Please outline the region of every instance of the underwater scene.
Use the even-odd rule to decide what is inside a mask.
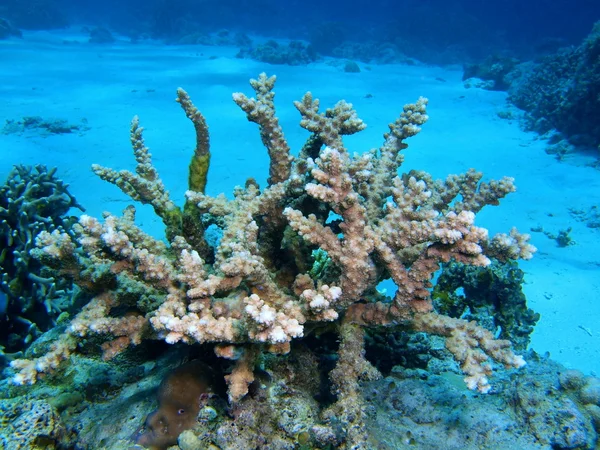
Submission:
[[[0,0],[0,450],[314,450],[600,449],[600,2],[590,0],[397,0],[353,1],[197,0]]]

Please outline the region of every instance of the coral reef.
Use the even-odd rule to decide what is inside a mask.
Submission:
[[[477,78],[491,82],[484,88],[491,90],[507,90],[510,85],[510,79],[509,75],[514,69],[518,62],[515,58],[494,55],[488,57],[480,63],[469,63],[464,65],[463,70],[463,81],[473,78]]]
[[[54,326],[60,314],[72,304],[75,292],[70,279],[63,277],[55,278],[33,255],[36,246],[35,241],[40,233],[58,232],[68,236],[77,219],[67,215],[72,207],[84,210],[70,193],[66,184],[56,176],[56,169],[48,170],[45,166],[39,165],[34,167],[16,166],[11,171],[5,184],[0,187],[0,270],[1,275],[0,290],[5,296],[0,312],[0,362],[8,355],[22,351],[42,332],[48,330]]]
[[[579,371],[569,370],[530,351],[527,357],[528,365],[515,376],[500,373],[497,380],[499,395],[481,397],[462,391],[453,374],[445,372],[433,376],[421,370],[407,370],[397,366],[389,377],[367,385],[363,391],[371,408],[367,426],[370,432],[378,437],[377,448],[385,449],[408,448],[422,450],[437,448],[466,450],[516,448],[527,450],[538,450],[554,448],[571,449],[593,449],[597,447],[599,429],[597,399],[587,398],[585,393],[598,387],[598,378],[584,376]]]
[[[569,211],[570,215],[580,222],[584,222],[587,227],[592,228],[600,228],[600,207],[595,205],[587,209],[570,208]]]
[[[23,401],[23,399],[14,400],[10,399],[0,400],[0,447],[7,450],[16,450],[23,449],[40,450],[45,449],[52,450],[62,448],[67,440],[67,433],[56,410],[48,402],[41,400],[33,400]]]
[[[287,355],[282,362],[318,357],[302,342],[314,335],[339,340],[335,365],[328,375],[334,401],[320,409],[313,398],[301,389],[288,389],[285,410],[305,411],[312,421],[310,435],[318,446],[336,445],[347,449],[367,446],[366,414],[359,384],[381,376],[364,357],[364,329],[382,327],[426,332],[444,337],[447,349],[460,364],[468,388],[485,393],[491,390],[492,359],[510,369],[524,366],[524,358],[512,352],[509,341],[495,339],[493,334],[475,323],[435,313],[430,295],[431,279],[444,262],[454,261],[477,266],[489,266],[491,257],[504,261],[531,257],[535,249],[515,230],[489,238],[487,230],[474,225],[475,214],[487,205],[497,205],[500,199],[515,189],[511,178],[482,183],[482,174],[473,170],[438,181],[422,170],[398,175],[407,139],[419,133],[426,120],[426,98],[405,106],[398,119],[390,125],[381,148],[351,156],[344,145],[342,137],[362,131],[366,126],[349,103],[342,101],[324,111],[309,91],[295,105],[301,115],[300,125],[312,134],[297,156],[292,156],[274,109],[274,78],[263,74],[251,82],[256,99],[237,92],[232,98],[257,126],[270,158],[268,185],[261,189],[253,178],[234,190],[234,198],[212,197],[202,192],[208,171],[208,127],[183,90],[178,90],[178,100],[196,128],[197,144],[195,155],[206,162],[191,180],[201,189],[187,191],[185,207],[175,206],[151,161],[137,117],[131,125],[131,140],[137,164],[136,173],[94,166],[94,173],[119,187],[134,200],[151,205],[165,224],[168,244],[144,233],[134,222],[136,209],[129,206],[121,217],[106,213],[103,221],[82,214],[72,234],[59,230],[41,232],[37,238],[37,257],[57,272],[96,292],[95,297],[77,314],[45,355],[33,354],[11,363],[16,384],[28,384],[65,369],[65,360],[75,358],[82,341],[100,343],[106,361],[149,340],[208,346],[224,361],[229,400],[236,422],[217,424],[212,437],[223,449],[236,447],[226,439],[246,439],[247,434],[232,436],[236,428],[273,427],[273,421],[256,423],[262,412],[275,404],[252,394],[260,382],[261,370],[276,355]],[[283,423],[280,414],[276,439],[308,440],[305,428],[294,428],[292,418]],[[397,289],[392,299],[376,290],[381,281],[391,278]],[[215,245],[208,244],[205,231],[211,225],[221,234]],[[264,394],[281,398],[282,384]],[[236,448],[260,447],[259,441]],[[253,438],[264,439],[271,435],[266,431]],[[192,439],[186,431],[179,440]],[[198,170],[192,161],[190,172]],[[322,270],[314,270],[315,261]]]
[[[66,119],[54,118],[45,119],[39,116],[25,116],[20,120],[8,119],[0,131],[3,134],[21,134],[30,131],[38,134],[44,137],[57,134],[83,133],[89,130],[86,119],[84,117],[79,124],[69,123]]]
[[[344,72],[351,73],[358,73],[361,71],[359,66],[356,62],[352,61],[347,61],[344,66]]]
[[[588,37],[578,47],[567,47],[534,63],[530,63],[517,68],[509,92],[509,100],[517,106],[527,112],[527,126],[531,129],[543,133],[553,129],[558,130],[574,144],[599,148],[600,140],[600,22],[597,21]]]
[[[451,371],[428,371],[395,366],[385,378],[363,383],[358,400],[362,402],[368,442],[363,448],[393,449],[404,448],[426,449],[437,448],[477,450],[514,447],[525,450],[545,450],[551,448],[590,450],[596,448],[600,426],[600,384],[598,379],[564,367],[530,351],[525,356],[529,364],[518,371],[503,371],[496,374],[494,395],[481,395],[467,390],[459,376]],[[329,426],[321,422],[321,405],[326,404],[320,384],[324,359],[315,358],[315,340],[307,347],[302,340],[286,358],[265,354],[248,395],[240,402],[229,407],[217,396],[208,399],[208,404],[200,409],[195,427],[180,434],[177,444],[182,450],[207,449],[235,450],[245,448],[344,448],[344,427],[333,413],[328,416]],[[52,385],[41,383],[32,388],[17,387],[36,398],[28,401],[5,400],[0,405],[0,425],[15,421],[14,408],[33,402],[53,405],[37,411],[46,423],[54,423],[65,448],[70,441],[83,449],[131,450],[136,448],[129,438],[142,423],[146,414],[155,408],[152,387],[169,377],[177,363],[172,353],[136,367],[130,362],[127,377],[123,365],[102,363],[86,367],[86,356],[73,356],[80,375],[69,374],[68,379]],[[22,427],[22,435],[39,435],[40,429]],[[4,427],[0,432],[6,441],[19,436],[5,433]],[[101,378],[111,379],[109,383],[98,383]],[[36,399],[49,396],[46,401]],[[56,411],[62,419],[57,421]]]
[[[285,45],[280,44],[272,39],[262,44],[251,47],[245,47],[240,50],[237,55],[238,58],[248,58],[272,64],[305,65],[316,60],[318,56],[311,45],[307,45],[299,41],[292,41]]]

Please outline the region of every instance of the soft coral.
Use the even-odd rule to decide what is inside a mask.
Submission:
[[[181,432],[193,428],[196,423],[198,414],[202,405],[212,392],[212,386],[213,380],[210,367],[196,360],[180,366],[172,372],[161,382],[157,395],[159,405],[158,409],[149,415],[142,430],[133,437],[136,443],[152,450],[164,450],[172,445],[177,444],[177,440]]]

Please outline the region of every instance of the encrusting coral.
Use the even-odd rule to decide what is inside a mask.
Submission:
[[[83,214],[75,228],[76,240],[59,231],[39,235],[37,258],[84,286],[95,285],[96,296],[84,307],[49,353],[39,358],[13,361],[16,384],[32,383],[55,369],[76,350],[79,340],[88,335],[104,336],[104,357],[108,359],[145,339],[162,339],[169,343],[214,343],[216,355],[235,361],[231,374],[227,376],[230,403],[242,402],[254,377],[253,370],[261,352],[285,354],[293,350],[293,341],[321,328],[337,330],[341,341],[338,364],[329,376],[338,401],[324,413],[325,419],[333,414],[348,430],[347,442],[359,445],[365,438],[357,382],[379,376],[363,355],[364,328],[384,326],[424,331],[446,337],[447,347],[461,364],[468,388],[489,392],[490,357],[507,367],[522,367],[524,360],[512,352],[509,341],[499,340],[475,323],[440,315],[433,310],[430,294],[431,279],[442,263],[453,260],[477,266],[488,266],[490,256],[502,261],[530,257],[535,250],[517,230],[489,238],[486,230],[474,225],[475,213],[486,205],[495,205],[515,188],[510,178],[484,183],[480,173],[472,171],[436,182],[425,172],[398,173],[407,139],[419,133],[426,120],[426,98],[405,106],[399,118],[390,125],[381,148],[352,156],[343,145],[343,136],[359,132],[366,126],[349,103],[342,101],[324,111],[309,92],[295,105],[302,115],[301,126],[312,133],[296,158],[292,155],[274,110],[274,78],[263,74],[251,82],[256,99],[237,92],[232,98],[258,127],[270,157],[269,183],[262,190],[252,178],[235,189],[233,199],[205,195],[203,179],[194,178],[192,185],[200,188],[186,192],[187,207],[182,210],[172,202],[150,159],[137,118],[132,122],[131,139],[138,164],[136,174],[94,166],[94,171],[138,201],[151,204],[167,226],[167,244],[146,234],[134,224],[135,210],[130,206],[121,218],[105,213],[104,222]],[[208,127],[184,92],[179,90],[178,99],[194,123],[198,137],[195,155],[204,162],[190,165],[205,178],[208,168]],[[398,287],[393,300],[379,293],[375,287],[388,278]],[[221,236],[213,247],[206,241],[204,231],[209,225],[218,227]],[[313,271],[314,264],[326,269]]]

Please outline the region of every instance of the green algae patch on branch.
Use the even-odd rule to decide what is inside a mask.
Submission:
[[[186,91],[178,87],[176,100],[180,105],[194,125],[196,136],[196,147],[189,166],[188,188],[195,192],[205,193],[211,156],[210,150],[209,131],[208,126],[204,117],[199,110],[195,107]]]
[[[207,177],[209,169],[211,156],[210,153],[202,154],[195,153],[190,162],[189,167],[189,171],[188,186],[190,190],[203,193],[205,192],[207,181]]]

